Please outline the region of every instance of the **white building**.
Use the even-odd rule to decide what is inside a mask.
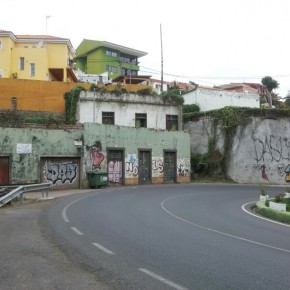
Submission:
[[[80,123],[86,123],[88,122],[102,124],[109,124],[123,126],[149,128],[159,130],[181,130],[182,126],[182,105],[169,104],[164,102],[161,97],[155,96],[142,96],[135,94],[123,94],[119,96],[111,93],[102,94],[97,92],[82,91],[80,95],[78,110],[78,119]]]
[[[223,107],[227,106],[244,107],[260,108],[260,97],[258,93],[241,92],[225,90],[217,88],[201,87],[197,87],[196,89],[183,94],[184,100],[184,104],[194,104],[198,105],[201,111],[205,111],[223,108]]]

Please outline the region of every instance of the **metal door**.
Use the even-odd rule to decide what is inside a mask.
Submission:
[[[150,151],[140,150],[139,153],[138,165],[139,167],[139,184],[150,184],[151,182],[151,153]]]
[[[52,182],[52,189],[80,189],[80,167],[79,162],[80,164],[79,158],[61,157],[42,157],[40,162],[41,166],[41,173],[40,178],[41,182]]]
[[[5,185],[9,184],[9,157],[0,157],[0,185]]]
[[[109,183],[114,184],[123,184],[123,163],[124,165],[123,158],[123,150],[108,150],[107,158],[108,166],[108,179]]]
[[[175,183],[176,181],[176,152],[168,151],[166,152],[165,150],[164,155],[164,183]]]

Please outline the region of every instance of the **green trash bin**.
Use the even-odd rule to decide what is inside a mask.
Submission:
[[[88,172],[88,180],[90,188],[97,188],[103,186],[107,186],[108,184],[108,176],[107,172]]]

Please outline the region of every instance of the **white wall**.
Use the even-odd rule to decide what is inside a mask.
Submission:
[[[183,95],[185,101],[184,104],[197,104],[200,108],[201,111],[205,111],[223,108],[223,107],[228,106],[245,107],[260,108],[260,98],[258,94],[256,94],[241,92],[229,91],[212,89],[208,88],[198,88],[194,91],[192,91]]]
[[[162,130],[166,130],[166,115],[178,115],[179,124],[179,128],[182,128],[181,110],[181,106],[164,105],[160,97],[145,96],[141,96],[133,94],[128,95],[116,96],[112,94],[105,94],[101,95],[96,93],[94,97],[93,92],[82,92],[80,98],[78,109],[79,121],[81,123],[91,122],[95,123],[102,124],[102,112],[115,112],[115,125],[135,127],[135,113],[147,113],[147,128]]]

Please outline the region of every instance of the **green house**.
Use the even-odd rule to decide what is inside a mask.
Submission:
[[[148,53],[141,51],[119,45],[105,41],[91,40],[84,39],[81,43],[76,50],[76,56],[75,60],[76,68],[87,74],[100,74],[108,72],[109,79],[113,79],[121,75],[138,75],[139,67],[138,57],[139,58],[146,55]]]

